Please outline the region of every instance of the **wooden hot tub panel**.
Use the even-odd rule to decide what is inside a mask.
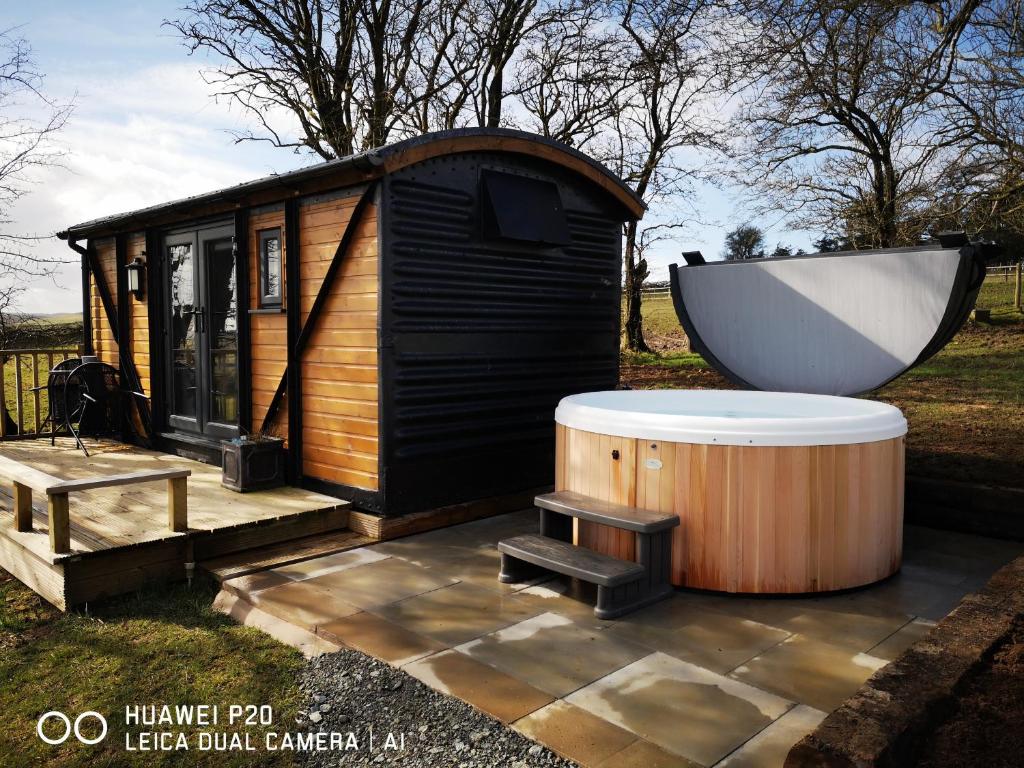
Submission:
[[[897,571],[902,549],[904,437],[865,443],[780,447],[715,445],[653,441],[592,433],[556,424],[556,489],[576,491],[600,499],[661,511],[674,511],[681,520],[673,535],[672,583],[679,586],[739,593],[795,593],[837,590],[873,583]],[[633,534],[578,520],[575,543],[621,558],[634,558]]]

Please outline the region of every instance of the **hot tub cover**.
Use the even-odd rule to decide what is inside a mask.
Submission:
[[[925,247],[830,253],[772,259],[720,262],[670,267],[673,300],[678,315],[694,349],[727,378],[744,388],[839,395],[859,394],[876,389],[937,353],[956,334],[973,308],[986,271],[978,248],[970,244],[956,247]]]
[[[795,393],[713,390],[625,390],[586,393],[563,398],[556,409],[555,422],[573,429],[624,437],[685,443],[770,446],[832,445],[872,442],[906,435],[907,424],[900,410],[888,404],[864,399]]]

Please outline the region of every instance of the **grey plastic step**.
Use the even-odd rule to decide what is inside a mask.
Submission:
[[[535,534],[525,534],[500,541],[497,549],[504,554],[539,567],[602,586],[612,587],[638,580],[645,576],[645,568],[638,563],[622,560],[562,541]]]
[[[679,524],[679,519],[675,514],[642,509],[600,500],[583,494],[569,491],[560,491],[541,495],[535,498],[535,504],[540,508],[585,520],[639,533],[653,533],[674,527]]]

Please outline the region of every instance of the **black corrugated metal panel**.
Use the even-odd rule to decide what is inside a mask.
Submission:
[[[411,166],[385,179],[381,219],[381,470],[387,513],[394,514],[528,489],[554,482],[554,408],[567,394],[612,388],[617,384],[620,312],[621,215],[603,191],[565,169],[526,157],[511,163],[508,155],[481,153],[439,158]],[[480,177],[496,172],[523,175],[556,183],[571,242],[562,246],[499,237],[485,224]]]

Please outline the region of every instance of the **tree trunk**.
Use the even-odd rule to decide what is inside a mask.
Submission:
[[[627,349],[634,352],[651,352],[644,338],[641,313],[643,270],[638,270],[636,254],[637,223],[631,220],[626,227],[626,239],[624,256],[625,268],[625,282],[624,291],[626,303],[625,320],[625,340]]]
[[[496,128],[500,127],[503,96],[503,70],[500,64],[496,66],[496,72],[488,85],[487,94],[486,128]]]

